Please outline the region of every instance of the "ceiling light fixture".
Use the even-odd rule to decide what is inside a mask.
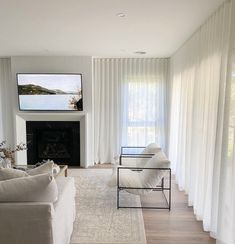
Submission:
[[[121,18],[126,17],[126,14],[122,13],[118,13],[115,15]]]
[[[143,55],[147,53],[144,51],[137,51],[133,53],[136,53],[134,54]]]

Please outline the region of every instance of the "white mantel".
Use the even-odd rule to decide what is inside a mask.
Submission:
[[[26,121],[80,121],[80,166],[83,167],[88,167],[88,153],[89,153],[87,149],[88,148],[87,141],[88,143],[87,137],[88,133],[87,132],[89,118],[88,117],[88,113],[84,112],[79,112],[57,113],[45,113],[37,112],[39,113],[23,112],[19,112],[16,114],[15,121],[16,129],[15,133],[17,142],[21,142],[26,143]],[[27,152],[25,151],[21,151],[16,154],[16,164],[24,165],[27,164]]]

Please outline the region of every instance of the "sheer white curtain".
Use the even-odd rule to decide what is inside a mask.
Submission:
[[[218,211],[217,220],[218,224],[213,226],[217,229],[216,235],[218,244],[230,244],[235,243],[235,177],[234,179],[235,171],[235,1],[233,1],[232,11],[231,32],[231,37],[230,60],[228,68],[228,77],[226,91],[226,97],[224,107],[224,113],[222,145],[222,150],[220,163],[217,171],[220,171],[219,178],[219,182],[218,186],[220,198],[218,203],[215,209],[219,210]]]
[[[158,59],[128,59],[125,63],[125,69],[126,69],[122,84],[122,145],[129,146],[145,146],[151,142],[155,142],[165,150],[166,149],[167,127],[167,96],[166,92],[168,72],[168,59]]]
[[[150,142],[156,142],[165,149],[167,125],[166,121],[167,113],[166,99],[167,101],[166,91],[168,76],[168,59],[143,58],[96,58],[94,61],[94,130],[95,162],[99,162],[104,163],[113,161],[115,156],[119,154],[121,144],[124,145],[144,146]]]
[[[9,92],[9,88],[11,73],[11,66],[10,59],[6,58],[0,58],[0,141],[2,140],[6,140],[9,142],[7,143],[12,143],[12,137],[11,139],[13,127],[12,124],[12,117],[11,98],[12,94]]]
[[[118,155],[120,142],[120,129],[121,125],[120,110],[120,89],[122,78],[122,67],[119,59],[103,59],[96,58],[94,61],[94,158],[96,163],[114,162],[114,157]]]
[[[217,208],[212,210],[217,210],[217,224],[213,226],[216,227],[216,231],[215,235],[218,244],[231,244],[235,243],[235,182],[235,121],[235,49],[231,59],[231,64],[229,67],[229,75],[227,85],[225,106],[224,113],[223,142],[221,158],[218,171],[220,172],[219,176],[219,180],[218,189],[219,199]]]
[[[218,205],[222,198],[219,192],[221,181],[221,160],[223,140],[224,113],[225,95],[230,29],[230,21],[231,1],[226,1],[191,38],[185,44],[172,58],[172,72],[173,76],[172,93],[172,98],[170,144],[169,153],[180,189],[185,190],[189,198],[189,205],[193,205],[197,219],[203,221],[204,230],[211,231],[212,235],[217,237],[220,211]]]

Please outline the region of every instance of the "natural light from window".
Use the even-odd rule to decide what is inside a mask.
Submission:
[[[140,80],[136,81],[129,81],[127,86],[126,107],[126,130],[127,136],[125,144],[131,146],[145,146],[151,142],[155,142],[159,143],[159,139],[162,121],[161,120],[161,109],[162,102],[161,100],[163,95],[160,91],[160,87],[158,82],[151,80],[146,81],[148,82],[142,82]]]

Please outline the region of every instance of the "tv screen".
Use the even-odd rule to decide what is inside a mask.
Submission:
[[[73,73],[69,74],[42,74],[18,73],[17,78],[19,101],[19,106],[20,110],[49,111],[83,111],[82,90],[82,75]]]

